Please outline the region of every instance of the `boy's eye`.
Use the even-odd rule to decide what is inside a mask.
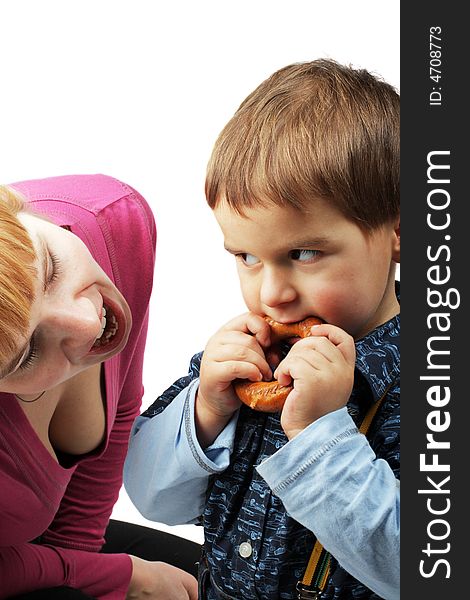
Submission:
[[[252,266],[258,263],[259,263],[259,259],[255,256],[247,253],[241,253],[236,256],[247,266]]]
[[[290,252],[290,257],[294,260],[302,262],[307,262],[313,259],[320,253],[316,250],[304,249],[295,249]]]

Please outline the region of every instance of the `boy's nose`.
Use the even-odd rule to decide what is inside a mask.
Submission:
[[[276,271],[269,271],[264,273],[260,291],[260,301],[266,306],[273,308],[281,304],[285,304],[293,301],[296,297],[296,290],[283,273]]]

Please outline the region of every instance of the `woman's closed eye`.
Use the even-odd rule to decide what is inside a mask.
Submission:
[[[61,273],[61,267],[60,260],[56,254],[48,250],[48,258],[44,285],[45,291],[57,280]],[[39,356],[39,350],[35,334],[33,333],[30,342],[29,350],[19,366],[19,370],[25,370],[33,367]]]
[[[34,334],[31,338],[29,350],[25,357],[19,366],[19,369],[24,370],[32,367],[37,359],[38,355],[38,349]]]
[[[49,249],[50,265],[47,270],[46,285],[46,289],[56,281],[61,273],[61,266],[59,257],[50,250]]]
[[[295,249],[290,251],[290,255],[291,259],[296,261],[303,262],[309,262],[315,259],[319,254],[319,250],[305,249]]]

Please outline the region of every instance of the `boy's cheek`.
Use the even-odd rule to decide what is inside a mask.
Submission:
[[[346,284],[339,288],[333,287],[328,289],[313,291],[311,297],[315,299],[315,305],[311,307],[314,315],[317,316],[327,323],[338,326],[344,329],[343,325],[350,320],[350,316],[354,314],[355,310],[353,300],[354,296],[350,292]]]
[[[242,277],[240,277],[240,285],[243,299],[248,310],[256,314],[262,315],[262,311],[260,309],[259,294],[257,294],[255,289],[253,289],[254,287],[247,284],[243,281]]]

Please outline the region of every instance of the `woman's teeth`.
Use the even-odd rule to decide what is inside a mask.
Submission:
[[[102,336],[105,330],[107,321],[106,320],[106,310],[104,306],[102,308],[101,327],[101,331],[97,338],[98,339],[100,339]]]
[[[114,336],[118,329],[118,323],[115,316],[111,311],[107,311],[103,305],[102,309],[101,326],[101,330],[95,341],[94,346],[95,347],[106,345],[113,336]]]

